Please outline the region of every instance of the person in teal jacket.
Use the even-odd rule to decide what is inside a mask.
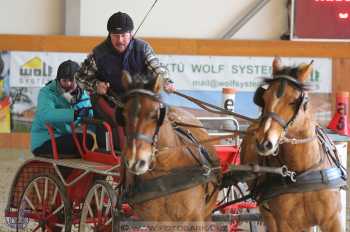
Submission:
[[[75,62],[68,60],[59,65],[56,79],[49,82],[39,92],[37,108],[31,130],[31,148],[33,155],[38,156],[52,158],[53,154],[50,137],[46,125],[47,124],[51,125],[54,129],[55,138],[59,155],[62,158],[69,155],[69,157],[80,157],[79,153],[74,143],[71,131],[70,124],[73,122],[78,122],[81,118],[87,116],[92,117],[92,112],[90,98],[86,91],[79,88],[74,78],[75,73],[79,70],[80,66]],[[88,149],[91,149],[94,141],[92,136],[88,133],[87,142]],[[82,140],[82,133],[77,133],[80,143]]]

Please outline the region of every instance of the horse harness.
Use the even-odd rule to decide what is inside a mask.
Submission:
[[[290,193],[299,193],[312,191],[316,191],[324,189],[346,188],[346,184],[347,176],[345,168],[341,165],[337,151],[334,145],[325,133],[322,128],[318,127],[316,129],[318,140],[324,154],[320,161],[305,171],[296,173],[295,182],[288,178],[275,175],[266,174],[262,182],[261,183],[257,183],[252,192],[255,199],[259,202],[263,202],[283,194]],[[318,169],[325,160],[326,157],[335,166],[325,169]],[[265,159],[261,160],[264,164],[269,166],[269,161],[265,156]]]
[[[190,148],[186,147],[191,156],[195,159],[198,165],[180,168],[168,171],[167,174],[147,180],[142,180],[137,176],[135,176],[133,185],[128,187],[126,195],[129,203],[133,204],[140,203],[161,197],[203,184],[207,184],[210,182],[217,183],[219,180],[219,176],[220,170],[215,165],[210,157],[209,153],[205,147],[201,145],[191,132],[174,124],[173,127],[176,133],[181,139],[184,142],[189,142],[195,144],[199,155],[197,157]],[[154,152],[154,157],[158,150],[158,136],[161,126],[164,122],[167,110],[167,106],[161,101],[160,96],[151,91],[143,89],[134,89],[125,94],[124,99],[136,98],[132,104],[132,113],[136,115],[139,111],[141,106],[137,104],[137,98],[141,96],[145,96],[149,97],[155,101],[159,102],[160,106],[155,130],[152,136],[147,135],[140,133],[132,133],[130,136],[127,132],[127,140],[142,140],[152,145]],[[123,115],[121,109],[118,109],[116,114],[117,122],[121,125],[125,126],[125,120]],[[208,202],[215,191],[213,190],[212,194],[207,192],[207,200]],[[127,115],[130,117],[135,117],[131,115]]]
[[[282,96],[285,88],[285,82],[290,83],[298,88],[301,93],[297,101],[296,110],[291,119],[287,122],[277,114],[273,112],[264,113],[261,118],[262,121],[270,117],[277,122],[284,130],[280,139],[279,143],[290,143],[294,144],[307,143],[317,138],[321,147],[320,151],[323,151],[328,160],[336,166],[319,170],[319,166],[323,163],[325,157],[321,157],[320,161],[307,170],[297,174],[294,182],[289,178],[274,175],[274,176],[267,174],[264,181],[253,188],[252,194],[257,201],[262,202],[273,198],[282,194],[313,191],[324,189],[337,188],[345,188],[347,184],[346,185],[347,176],[345,168],[341,165],[335,145],[329,138],[321,127],[316,126],[315,133],[316,135],[308,138],[300,139],[290,139],[284,136],[287,134],[288,127],[293,124],[298,114],[301,109],[306,110],[308,99],[304,91],[297,87],[301,85],[300,82],[292,77],[284,75],[274,77],[270,82],[281,81],[281,84],[277,93],[276,92],[277,97]],[[259,106],[264,107],[264,102],[262,97],[266,90],[262,87],[259,87],[255,93],[254,98],[254,102]],[[268,161],[266,157],[263,162],[267,163]],[[278,149],[276,155],[278,155]]]
[[[273,79],[269,79],[269,82],[273,82],[280,81],[280,85],[276,95],[279,99],[282,95],[283,96],[286,85],[286,83],[289,83],[300,91],[300,95],[296,102],[296,110],[291,118],[287,123],[284,119],[274,112],[264,112],[260,119],[261,121],[265,120],[270,117],[278,123],[283,129],[285,135],[288,127],[293,124],[300,110],[300,109],[307,110],[307,105],[309,100],[307,95],[303,89],[300,87],[303,84],[296,79],[290,76],[286,75],[275,75]],[[256,91],[253,99],[254,103],[263,108],[264,108],[263,94],[267,91],[262,85]]]

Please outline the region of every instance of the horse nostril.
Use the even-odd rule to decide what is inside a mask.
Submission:
[[[268,140],[264,141],[263,147],[264,145],[265,150],[271,150],[273,147],[272,143]]]
[[[147,161],[141,160],[140,159],[137,163],[138,168],[143,168],[141,167],[145,166],[146,162]]]

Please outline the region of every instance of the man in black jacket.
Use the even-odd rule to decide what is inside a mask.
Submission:
[[[122,86],[121,79],[123,70],[128,71],[132,76],[136,74],[142,75],[146,78],[151,76],[163,79],[163,89],[168,93],[175,91],[175,86],[169,78],[167,70],[163,68],[150,45],[143,40],[134,38],[132,34],[134,27],[133,21],[128,14],[121,12],[117,12],[110,17],[107,23],[108,36],[105,40],[94,48],[92,52],[83,63],[80,70],[76,75],[76,79],[79,85],[83,88],[94,94],[101,95],[106,95],[109,87],[117,94],[122,96],[125,91]],[[111,119],[111,115],[105,113],[111,110],[106,110],[99,106],[99,97],[92,98],[95,110],[94,116],[102,118],[111,124],[115,128]],[[100,148],[106,147],[104,136],[102,136],[104,129],[97,127],[96,132],[98,134],[97,139]],[[116,134],[118,133],[112,133],[118,137],[114,137],[115,145],[118,148],[120,138]]]
[[[153,50],[149,44],[141,39],[137,39],[132,36],[132,31],[134,28],[134,22],[128,14],[121,12],[117,12],[110,17],[107,24],[108,36],[103,42],[94,48],[92,52],[83,63],[81,68],[76,77],[79,84],[91,92],[103,95],[107,93],[108,88],[110,88],[115,92],[120,95],[125,92],[121,83],[122,70],[128,71],[132,76],[136,74],[145,74],[149,72],[155,77],[160,77],[164,79],[163,89],[167,92],[175,91],[175,87],[169,78],[166,70],[160,64],[159,60],[155,55]]]

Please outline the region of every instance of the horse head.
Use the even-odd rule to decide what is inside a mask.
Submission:
[[[124,98],[124,108],[122,114],[125,130],[127,142],[124,150],[123,151],[125,164],[129,171],[137,175],[141,175],[147,172],[150,168],[156,152],[156,145],[158,138],[158,134],[165,117],[166,109],[160,98],[160,92],[162,84],[160,78],[154,78],[150,75],[141,76],[141,75],[130,76],[128,72],[123,72],[122,80],[123,86],[126,91]]]
[[[272,78],[266,78],[263,84],[268,88],[259,87],[254,98],[255,102],[257,99],[262,108],[262,113],[259,125],[256,132],[256,149],[259,155],[263,156],[276,155],[278,154],[279,145],[285,137],[287,133],[292,133],[293,135],[304,136],[302,130],[303,124],[309,115],[307,106],[308,102],[307,89],[305,82],[309,77],[312,70],[312,62],[309,64],[302,64],[296,67],[292,67],[282,66],[280,58],[276,57],[273,62],[272,67]]]

